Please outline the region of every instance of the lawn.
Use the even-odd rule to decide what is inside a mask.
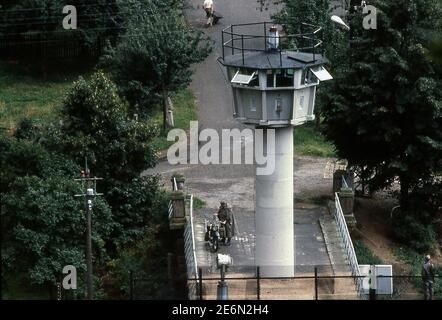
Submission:
[[[4,62],[0,62],[0,128],[13,131],[18,123],[24,118],[28,117],[39,123],[45,123],[56,120],[58,115],[57,111],[60,107],[63,101],[64,95],[72,84],[82,73],[78,72],[68,72],[67,75],[54,74],[45,78],[37,73],[30,72],[20,65],[7,64]],[[189,129],[189,121],[197,120],[197,114],[195,108],[193,93],[189,90],[185,89],[178,92],[171,97],[174,105],[174,119],[176,128]],[[160,150],[165,149],[172,144],[166,140],[166,136],[162,135],[154,139],[153,143],[156,148]],[[148,121],[162,126],[162,112],[158,107],[153,113]],[[86,76],[91,71],[85,71]]]
[[[294,144],[295,154],[300,155],[308,156],[329,157],[336,157],[335,149],[332,143],[328,142],[322,134],[315,129],[315,124],[312,122],[299,126],[295,127],[294,132]]]
[[[192,90],[184,89],[171,96],[174,108],[174,120],[175,128],[179,128],[188,131],[189,127],[191,121],[197,120],[197,114],[195,106],[195,98]],[[160,135],[153,140],[153,146],[158,150],[164,150],[168,148],[173,142],[167,141],[166,135]],[[150,121],[160,126],[162,125],[163,117],[161,110],[156,110],[152,115]]]
[[[9,130],[14,130],[18,122],[25,117],[31,117],[38,123],[45,123],[56,119],[57,115],[56,109],[60,107],[63,100],[64,94],[71,84],[78,76],[78,74],[72,73],[63,76],[57,75],[48,76],[46,79],[36,73],[32,74],[24,68],[19,65],[10,65],[0,61],[0,127]]]

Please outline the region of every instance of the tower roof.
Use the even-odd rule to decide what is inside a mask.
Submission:
[[[258,52],[244,52],[244,54],[238,54],[227,56],[221,62],[226,66],[228,66],[257,69],[266,69],[270,70],[275,69],[300,69],[323,64],[329,62],[323,55],[311,53],[292,51],[282,51],[281,54],[277,51],[260,51]]]

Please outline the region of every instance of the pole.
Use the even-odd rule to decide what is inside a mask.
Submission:
[[[202,268],[199,268],[198,272],[199,278],[199,296],[200,300],[203,300],[203,292],[202,275]]]
[[[315,290],[315,300],[318,300],[318,271],[316,266],[315,266],[314,270],[315,282],[314,280]]]
[[[225,59],[225,46],[224,33],[224,29],[222,32],[222,52],[223,62]]]
[[[228,286],[226,282],[225,281],[225,270],[226,266],[225,265],[221,265],[220,271],[221,275],[221,281],[219,281],[217,288],[217,300],[228,300]]]
[[[257,300],[260,300],[260,268],[261,267],[257,266],[257,271],[256,269],[257,275]]]
[[[266,52],[268,48],[267,47],[267,24],[268,23],[264,22],[264,49]]]
[[[98,178],[96,177],[90,178],[90,172],[88,167],[87,158],[85,158],[85,170],[81,172],[80,179],[73,179],[82,183],[83,190],[83,194],[76,194],[75,197],[83,197],[85,202],[86,226],[86,264],[87,268],[86,273],[87,299],[92,300],[94,295],[93,284],[92,244],[92,199],[96,196],[101,196],[102,194],[96,192],[96,184],[97,180],[102,180],[102,178]],[[89,188],[92,181],[93,185]]]
[[[231,44],[232,49],[231,47],[232,51],[232,55],[234,55],[234,39],[235,41],[233,31],[233,25],[231,25],[230,32],[231,36],[231,40],[232,46]]]
[[[242,58],[242,62],[243,66],[245,64],[244,49],[244,36],[245,35],[241,34],[241,44]]]
[[[87,279],[86,277],[87,287],[87,299],[92,301],[93,297],[93,293],[92,274],[93,273],[92,266],[92,244],[91,227],[92,229],[91,222],[91,215],[92,207],[91,209],[92,203],[91,205],[92,199],[91,201],[87,195],[86,198],[86,251],[87,273]]]

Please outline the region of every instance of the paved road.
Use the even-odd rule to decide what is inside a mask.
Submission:
[[[210,28],[205,28],[205,13],[202,7],[203,0],[187,0],[186,18],[191,25],[204,30],[206,34],[212,38],[215,43],[213,53],[203,62],[195,66],[194,80],[191,87],[196,94],[200,126],[202,128],[212,128],[218,130],[225,128],[241,128],[240,124],[233,120],[233,104],[232,93],[226,80],[224,71],[221,66],[217,61],[218,57],[222,56],[221,35],[221,30],[226,27],[232,24],[255,22],[270,21],[270,16],[277,11],[277,7],[273,5],[266,11],[260,11],[256,0],[215,0],[215,11],[221,14],[224,18],[220,20],[220,23]]]
[[[238,232],[231,247],[221,247],[221,252],[229,252],[234,258],[236,272],[246,272],[252,270],[254,263],[254,236],[255,232],[254,213],[254,167],[250,165],[187,165],[171,166],[165,160],[156,167],[146,172],[148,174],[161,174],[165,185],[170,188],[170,178],[174,172],[182,172],[186,178],[187,191],[205,200],[207,204],[206,208],[195,214],[199,265],[207,265],[206,272],[215,272],[213,265],[215,257],[206,250],[203,238],[203,227],[204,219],[209,219],[218,206],[220,200],[225,200],[231,205],[235,213]],[[232,119],[232,96],[229,86],[224,77],[224,72],[216,60],[221,54],[221,29],[233,23],[244,23],[270,20],[270,15],[277,9],[272,5],[269,10],[262,12],[257,9],[257,2],[253,0],[215,0],[215,10],[224,16],[220,24],[210,28],[204,28],[205,14],[201,7],[202,0],[188,0],[188,7],[185,13],[190,24],[205,31],[213,40],[215,44],[214,52],[203,62],[195,66],[195,72],[191,86],[196,95],[200,128],[212,128],[218,131],[224,128],[242,128],[241,124]],[[324,212],[317,208],[298,205],[295,214],[296,261],[299,266],[311,269],[311,264],[328,264],[328,259],[317,219]],[[324,179],[324,169],[329,159],[306,157],[295,157],[295,198],[305,198],[327,194],[331,194],[331,179]]]

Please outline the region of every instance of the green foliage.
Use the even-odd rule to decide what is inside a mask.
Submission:
[[[43,124],[57,119],[59,105],[62,103],[64,92],[70,85],[74,75],[63,72],[63,74],[53,75],[45,79],[39,74],[35,74],[20,65],[9,65],[0,61],[0,126],[9,129],[15,129],[16,124],[24,118],[33,118],[37,124]]]
[[[193,208],[194,210],[198,210],[204,207],[205,207],[206,203],[206,201],[198,197],[195,197],[194,195],[193,200]]]
[[[372,251],[360,240],[354,240],[353,243],[355,251],[358,261],[359,264],[368,264],[370,265],[383,264],[383,262],[381,259],[374,255]]]
[[[171,299],[175,293],[168,285],[167,276],[167,257],[166,252],[171,250],[165,245],[164,237],[168,232],[168,228],[167,224],[158,224],[154,225],[150,225],[145,231],[143,236],[140,240],[128,247],[122,247],[119,251],[119,258],[109,263],[110,271],[110,276],[114,279],[121,290],[127,295],[129,294],[129,286],[130,282],[129,273],[131,271],[137,280],[135,283],[135,292],[142,292],[144,298],[149,299]]]
[[[144,114],[155,105],[164,100],[168,94],[184,88],[190,83],[192,72],[190,68],[191,64],[202,60],[209,54],[210,48],[202,33],[195,30],[185,24],[181,12],[172,7],[168,9],[160,8],[156,5],[156,1],[150,1],[146,0],[143,6],[146,10],[133,10],[128,23],[127,30],[118,45],[109,47],[106,54],[102,57],[100,65],[109,71],[118,86],[121,93],[126,97],[134,111]]]
[[[171,99],[174,107],[174,120],[175,128],[179,128],[188,131],[189,129],[190,121],[194,121],[198,119],[195,104],[195,97],[193,93],[190,89],[185,89],[171,95]],[[160,134],[152,140],[152,146],[157,150],[165,150],[174,143],[167,140],[167,136]],[[160,126],[163,120],[162,117],[163,117],[162,113],[158,110],[154,110],[150,115],[147,121],[155,125]]]
[[[399,176],[401,184],[401,205],[405,208],[408,204],[408,196],[411,189],[423,182],[431,180],[442,156],[442,132],[441,75],[427,55],[427,48],[431,40],[429,36],[441,31],[441,11],[434,0],[394,0],[390,1],[372,1],[371,4],[377,7],[377,30],[363,30],[362,25],[362,12],[353,12],[348,18],[352,30],[350,47],[347,53],[348,67],[341,67],[334,80],[329,102],[323,110],[326,137],[336,144],[338,157],[348,159],[350,165],[365,168],[366,176],[371,176],[369,182],[372,191],[389,186]]]
[[[427,251],[435,244],[436,240],[436,235],[434,229],[431,224],[425,224],[420,221],[416,216],[404,213],[406,214],[399,214],[394,220],[392,225],[394,234],[397,239],[401,242],[407,245],[413,249],[419,252],[423,253]]]
[[[127,106],[118,96],[116,87],[100,70],[87,81],[81,77],[74,84],[72,88],[67,94],[62,110],[63,125],[49,134],[53,137],[44,143],[51,148],[68,155],[79,163],[83,163],[85,155],[89,159],[91,172],[106,179],[105,183],[112,184],[116,181],[123,182],[129,182],[138,177],[140,173],[146,169],[155,165],[156,160],[154,151],[150,145],[150,141],[157,133],[156,128],[130,118],[127,112]]]
[[[155,163],[154,151],[149,144],[156,133],[156,129],[128,117],[126,104],[118,97],[115,86],[103,73],[99,72],[88,81],[80,78],[68,93],[62,108],[62,125],[35,126],[29,119],[21,122],[14,137],[0,135],[0,154],[2,186],[2,279],[6,279],[8,275],[22,275],[28,281],[51,289],[58,279],[63,265],[74,264],[79,270],[79,280],[84,272],[84,202],[73,197],[80,192],[80,185],[72,180],[79,176],[80,168],[77,164],[82,164],[87,155],[92,174],[107,179],[98,184],[98,191],[103,192],[105,196],[94,201],[93,223],[93,242],[97,287],[104,271],[103,267],[108,260],[117,256],[117,247],[135,242],[143,236],[146,226],[167,225],[167,203],[165,194],[159,190],[158,177],[140,177],[142,171]],[[80,292],[85,289],[81,280]],[[104,294],[98,289],[97,293]]]
[[[313,124],[309,123],[304,125],[295,127],[294,142],[295,153],[299,155],[315,156],[324,157],[332,157],[336,156],[334,146],[329,142],[325,138],[320,132],[316,131]]]
[[[2,279],[7,272],[22,273],[33,284],[51,285],[56,283],[63,266],[70,264],[77,266],[80,272],[84,269],[84,220],[83,203],[72,196],[80,192],[79,186],[72,178],[77,168],[72,162],[59,156],[50,156],[41,149],[37,147],[39,155],[34,161],[33,171],[26,171],[26,166],[22,167],[23,161],[28,155],[21,153],[23,149],[30,148],[29,141],[21,141],[10,138],[9,147],[2,160],[2,175],[16,166],[14,179],[7,181],[7,188],[2,191],[1,223],[2,227],[1,239],[2,247]],[[109,206],[104,201],[97,199],[94,204],[93,240],[97,260],[106,259],[107,255],[104,246],[105,241],[109,239],[113,224]],[[11,158],[15,158],[17,162],[11,162]]]
[[[333,68],[339,66],[345,59],[346,35],[344,32],[340,32],[330,18],[330,1],[326,0],[281,0],[276,2],[284,4],[281,10],[273,17],[276,22],[285,24],[285,30],[287,34],[298,34],[302,31],[307,33],[307,29],[301,30],[301,23],[308,23],[322,27],[322,33],[320,37],[324,42],[323,46],[324,54],[328,57]],[[299,46],[304,47],[311,45],[313,43],[298,43]],[[328,90],[321,90],[325,92]]]
[[[168,201],[167,194],[159,189],[159,177],[144,176],[144,177],[135,179],[129,183],[115,183],[106,195],[107,200],[112,206],[113,215],[116,225],[112,234],[113,245],[116,245],[132,243],[140,238],[144,234],[146,226],[151,226],[156,224],[167,223]]]

